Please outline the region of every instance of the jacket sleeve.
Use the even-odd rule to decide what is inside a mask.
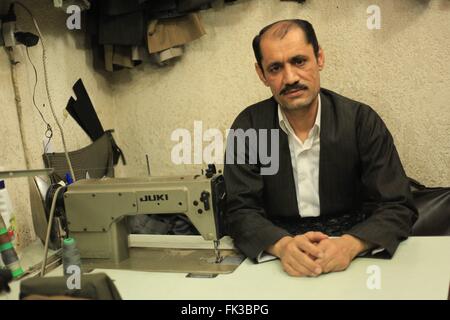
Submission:
[[[242,129],[241,133],[252,129],[251,116],[245,109],[235,120],[228,136],[224,169],[224,174],[227,196],[227,207],[225,218],[228,233],[233,239],[236,246],[249,258],[254,259],[268,247],[276,242],[283,237],[290,235],[287,231],[274,225],[267,217],[264,207],[263,193],[264,185],[263,177],[260,173],[260,167],[259,163],[248,163],[253,161],[249,161],[252,157],[248,156],[250,152],[257,152],[256,145],[250,145],[246,139],[245,144],[244,152],[239,151],[238,140],[233,138],[234,130]]]
[[[408,238],[411,232],[412,226],[417,218],[418,214],[413,202],[408,180],[405,173],[391,135],[383,121],[374,110],[367,106],[361,106],[356,118],[356,131],[361,167],[361,182],[364,190],[363,207],[370,217],[356,225],[347,232],[379,248],[384,248],[387,252],[389,257],[393,256],[400,242]]]

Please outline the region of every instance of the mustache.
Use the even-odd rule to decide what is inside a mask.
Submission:
[[[284,95],[288,92],[294,90],[305,90],[309,88],[305,85],[300,83],[295,83],[293,84],[287,85],[280,91],[280,95]]]

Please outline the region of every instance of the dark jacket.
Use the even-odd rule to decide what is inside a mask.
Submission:
[[[413,204],[408,181],[398,155],[391,135],[382,120],[375,111],[368,106],[322,88],[320,93],[321,97],[320,151],[319,174],[320,219],[330,218],[351,214],[364,214],[364,220],[343,231],[379,247],[385,248],[390,257],[394,254],[399,243],[409,236],[413,224],[417,218],[417,211]],[[260,175],[262,163],[248,164],[226,163],[224,169],[227,194],[227,211],[225,217],[228,232],[239,249],[250,258],[256,258],[258,254],[283,237],[290,234],[279,221],[295,224],[301,222],[297,202],[287,134],[279,126],[277,103],[273,97],[248,107],[240,113],[232,125],[232,129],[279,129],[279,171],[273,175]],[[235,160],[238,156],[236,147],[232,156]],[[250,149],[247,144],[246,153]]]

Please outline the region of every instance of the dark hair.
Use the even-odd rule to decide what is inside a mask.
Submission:
[[[284,37],[292,26],[296,26],[303,30],[305,37],[307,43],[312,45],[316,58],[318,57],[319,47],[318,41],[313,27],[308,21],[299,19],[291,19],[287,20],[281,20],[264,27],[254,38],[252,44],[253,49],[255,57],[260,68],[264,72],[261,61],[262,59],[262,55],[260,46],[260,42],[263,35],[273,26],[280,23],[284,23],[283,28],[279,30],[276,35],[280,38]]]

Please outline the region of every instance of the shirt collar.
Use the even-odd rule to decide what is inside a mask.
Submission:
[[[289,135],[289,133],[295,135],[295,134],[290,124],[281,108],[281,107],[278,103],[278,118],[280,127],[285,133]],[[317,133],[317,135],[320,134],[321,114],[321,101],[320,92],[318,95],[318,106],[317,113],[314,126],[311,130],[311,131],[315,130]]]

